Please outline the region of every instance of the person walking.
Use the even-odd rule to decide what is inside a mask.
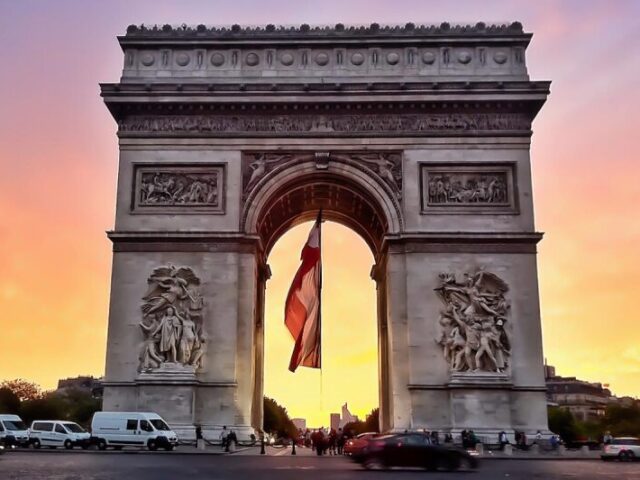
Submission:
[[[224,451],[229,452],[227,438],[228,440],[228,433],[226,425],[224,425],[219,437],[221,441],[221,446]]]

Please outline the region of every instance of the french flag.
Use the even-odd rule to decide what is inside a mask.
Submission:
[[[321,292],[322,278],[321,255],[321,219],[322,211],[320,211],[301,254],[301,264],[294,278],[286,299],[285,308],[285,324],[293,337],[295,344],[289,366],[290,371],[294,372],[299,365],[312,368],[321,368]]]

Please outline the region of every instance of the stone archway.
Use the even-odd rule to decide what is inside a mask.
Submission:
[[[244,154],[244,164],[248,171],[245,176],[244,193],[246,200],[242,218],[244,232],[250,235],[255,234],[259,237],[261,247],[256,253],[258,264],[263,266],[257,284],[257,316],[253,357],[255,361],[252,424],[258,427],[262,425],[263,374],[264,370],[264,312],[265,290],[270,271],[266,262],[271,249],[281,235],[296,224],[315,218],[318,210],[323,209],[323,218],[346,225],[360,235],[371,250],[375,261],[372,270],[377,292],[378,357],[379,361],[378,371],[379,401],[381,429],[391,429],[391,396],[389,380],[390,372],[386,312],[384,308],[386,287],[384,276],[380,274],[386,267],[386,239],[401,232],[403,222],[402,213],[399,207],[402,186],[392,178],[386,179],[380,175],[375,163],[368,166],[355,160],[362,157],[381,159],[393,167],[401,182],[400,166],[401,161],[399,152],[347,152],[333,153],[301,152],[285,154],[279,153],[260,152]],[[251,167],[256,162],[274,162],[256,181]]]
[[[247,438],[261,424],[262,328],[268,252],[282,232],[323,208],[329,217],[358,231],[375,254],[372,276],[377,282],[382,427],[397,430],[426,428],[455,434],[466,428],[493,439],[499,430],[534,432],[547,429],[546,405],[535,246],[542,237],[534,225],[530,156],[531,124],[549,94],[549,81],[530,81],[524,56],[531,37],[517,21],[509,25],[439,26],[299,28],[131,27],[118,39],[125,54],[121,82],[101,85],[103,99],[117,122],[120,151],[115,226],[109,234],[114,251],[103,407],[107,410],[153,410],[163,415],[183,438],[193,438],[196,424],[213,440],[225,424]]]

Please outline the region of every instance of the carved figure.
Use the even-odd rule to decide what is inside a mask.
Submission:
[[[175,364],[196,368],[202,368],[204,351],[203,343],[202,318],[203,300],[197,289],[200,281],[190,268],[184,267],[177,268],[172,265],[155,268],[148,281],[150,286],[148,292],[144,295],[142,309],[143,320],[140,324],[144,339],[140,355],[140,371],[151,371],[161,368],[163,364]]]
[[[245,192],[250,191],[267,172],[267,168],[268,164],[278,163],[287,157],[289,155],[279,155],[268,158],[266,154],[259,154],[253,162],[248,165],[251,170],[251,174],[248,182],[245,188]]]
[[[396,163],[387,158],[384,153],[375,153],[377,154],[356,155],[352,157],[361,161],[375,165],[374,169],[380,178],[388,184],[399,197],[401,196],[401,190],[398,179],[394,171],[397,167]]]
[[[473,372],[484,371],[502,373],[507,368],[510,354],[510,341],[505,327],[509,308],[505,295],[508,290],[507,286],[499,277],[482,269],[472,274],[465,274],[463,282],[458,282],[453,273],[441,273],[440,278],[440,286],[435,290],[446,306],[440,314],[439,322],[440,328],[435,341],[442,346],[444,357],[453,372]]]

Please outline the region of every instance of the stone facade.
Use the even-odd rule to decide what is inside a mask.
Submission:
[[[542,238],[534,228],[530,157],[531,123],[548,96],[549,83],[529,81],[524,54],[531,37],[516,23],[509,25],[370,27],[290,28],[135,27],[119,38],[125,56],[121,82],[101,85],[103,99],[118,124],[120,155],[115,228],[110,234],[114,251],[104,399],[105,410],[153,410],[163,415],[184,438],[194,437],[195,424],[202,426],[205,437],[216,438],[222,425],[232,426],[243,438],[262,426],[264,294],[269,275],[268,254],[277,239],[296,222],[314,218],[321,207],[328,219],[343,223],[361,234],[374,253],[378,300],[380,416],[383,430],[426,428],[455,433],[470,428],[490,436],[501,430],[534,432],[547,429],[535,244]]]

